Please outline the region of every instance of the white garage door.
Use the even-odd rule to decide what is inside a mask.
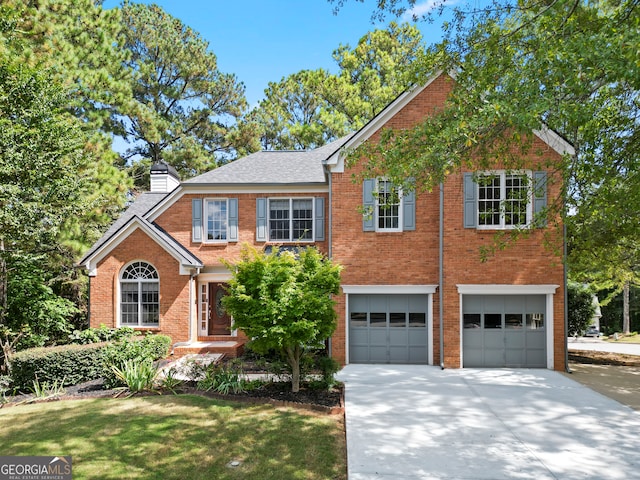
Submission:
[[[545,295],[463,295],[463,367],[515,367],[546,368],[546,327],[545,310],[546,304]]]
[[[399,294],[387,295],[374,294],[368,295],[353,294],[348,296],[349,308],[349,363],[427,363],[428,334],[427,330],[428,308],[428,295]]]

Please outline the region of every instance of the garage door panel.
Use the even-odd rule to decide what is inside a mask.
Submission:
[[[463,367],[527,367],[538,368],[546,366],[546,337],[544,313],[546,309],[546,295],[463,295]]]
[[[427,335],[428,295],[372,295],[356,295],[349,295],[349,361],[355,363],[427,363],[428,357]]]

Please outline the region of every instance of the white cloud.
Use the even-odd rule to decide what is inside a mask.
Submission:
[[[413,21],[414,18],[420,19],[420,18],[436,9],[442,5],[451,6],[459,2],[456,0],[428,0],[421,3],[416,3],[413,8],[409,9],[403,14],[402,19],[404,21]]]

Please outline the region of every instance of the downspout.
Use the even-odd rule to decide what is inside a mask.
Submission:
[[[563,278],[564,286],[563,284],[564,306],[564,341],[565,371],[568,373],[573,373],[569,367],[568,342],[568,293],[567,284],[568,280],[567,263],[567,241],[566,222],[563,222]]]
[[[439,333],[440,355],[440,365],[441,369],[444,369],[444,346],[443,309],[443,302],[444,298],[443,289],[443,271],[444,267],[443,263],[444,237],[444,186],[442,181],[439,186],[439,257]]]
[[[330,170],[325,163],[324,166],[325,172],[328,178],[328,187],[329,191],[328,196],[328,204],[327,208],[328,212],[327,217],[327,230],[328,252],[328,258],[331,259],[332,257],[332,176]],[[332,357],[332,337],[329,337],[328,342],[327,348],[328,352],[327,353],[330,358]]]

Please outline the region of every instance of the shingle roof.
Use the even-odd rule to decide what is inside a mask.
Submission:
[[[347,136],[314,150],[304,151],[263,151],[255,153],[185,181],[183,184],[266,184],[270,185],[305,184],[315,184],[326,183],[326,177],[323,165],[323,161],[340,148],[351,136]]]

